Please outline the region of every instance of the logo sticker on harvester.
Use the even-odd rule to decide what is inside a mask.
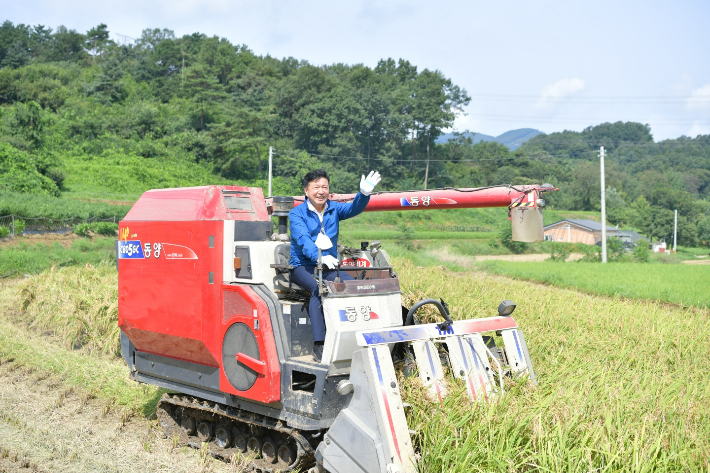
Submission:
[[[360,306],[358,311],[355,307],[346,307],[345,310],[339,310],[339,316],[340,320],[344,322],[346,321],[355,322],[358,316],[358,312],[360,313],[360,317],[365,321],[367,321],[380,318],[379,315],[372,311],[370,306]]]
[[[143,259],[145,258],[142,246],[140,241],[118,241],[118,259]]]
[[[420,206],[443,205],[449,205],[458,204],[455,200],[447,198],[434,198],[424,195],[426,196],[415,196],[408,199],[404,197],[400,198],[400,204],[402,207],[411,206],[416,207]]]
[[[149,242],[143,243],[138,240],[118,241],[118,255],[119,259],[143,259],[148,260],[163,259],[167,259],[171,260],[178,259],[188,260],[193,259],[199,259],[194,251],[186,246],[166,243],[153,243]]]

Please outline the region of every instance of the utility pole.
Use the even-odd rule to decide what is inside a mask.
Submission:
[[[674,226],[673,245],[673,251],[674,255],[676,253],[677,233],[677,215],[678,217],[677,208],[674,212]]]
[[[424,186],[424,190],[427,190],[428,179],[429,169],[430,149],[429,140],[430,136],[430,132],[427,137],[427,158],[425,175]]]
[[[606,216],[605,193],[605,170],[604,163],[605,151],[603,146],[601,146],[600,150],[601,192],[601,203],[602,237],[602,252],[601,256],[602,260],[602,263],[607,263],[607,246],[606,223]]]
[[[269,152],[268,173],[268,197],[272,197],[272,164],[273,148],[269,146]]]

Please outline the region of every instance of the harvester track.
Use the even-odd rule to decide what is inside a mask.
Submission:
[[[197,398],[184,395],[165,393],[158,403],[156,413],[165,434],[172,439],[177,439],[178,444],[198,449],[204,448],[202,443],[206,443],[210,455],[228,462],[235,453],[250,458],[249,466],[254,473],[290,472],[295,470],[304,471],[315,464],[315,450],[309,441],[297,430],[287,427],[276,420],[250,412]]]

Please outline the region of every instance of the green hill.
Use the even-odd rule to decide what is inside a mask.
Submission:
[[[565,132],[530,137],[536,130],[516,130],[498,137],[523,146],[513,151],[501,143],[480,141],[461,134],[441,143],[442,131],[451,127],[457,112],[470,102],[468,94],[439,71],[422,70],[405,59],[383,59],[374,67],[341,63],[316,67],[304,60],[259,55],[245,46],[199,33],[176,38],[171,30],[147,29],[133,44],[115,45],[104,24],[82,33],[62,27],[50,28],[4,22],[0,27],[0,210],[35,217],[51,208],[52,214],[120,213],[145,190],[152,188],[222,183],[264,186],[266,180],[268,149],[274,147],[274,194],[300,194],[300,178],[309,170],[322,166],[330,172],[334,192],[355,192],[361,174],[375,168],[383,173],[382,190],[420,189],[426,187],[471,187],[504,184],[552,183],[562,190],[549,196],[549,208],[586,212],[599,210],[598,148],[606,146],[609,219],[612,223],[633,225],[652,237],[670,239],[673,209],[680,212],[680,242],[690,246],[710,241],[710,135],[654,143],[649,127],[636,123],[606,123],[578,132]],[[39,198],[43,205],[22,205]]]

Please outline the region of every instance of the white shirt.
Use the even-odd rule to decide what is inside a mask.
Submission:
[[[309,209],[310,210],[314,211],[318,216],[321,222],[322,225],[323,223],[323,215],[326,210],[327,210],[328,206],[328,202],[326,201],[322,212],[318,212],[314,206],[312,204],[309,199],[306,199],[307,205]]]

